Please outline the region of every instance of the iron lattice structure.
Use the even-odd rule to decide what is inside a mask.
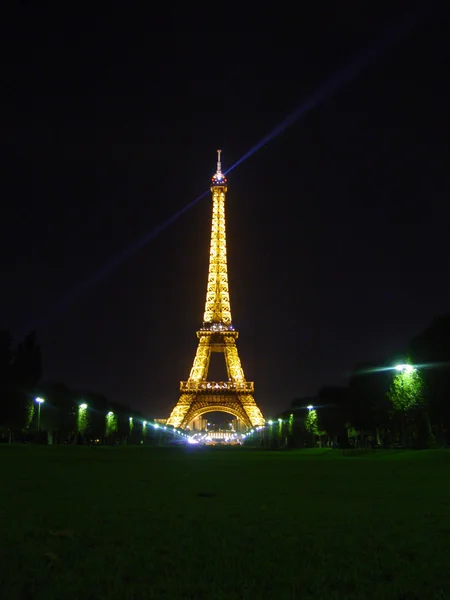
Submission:
[[[180,382],[180,396],[166,424],[176,427],[184,428],[195,419],[208,412],[221,411],[231,414],[241,420],[247,428],[264,425],[265,420],[253,397],[254,383],[246,381],[236,345],[238,334],[232,323],[228,282],[225,217],[225,203],[227,188],[227,180],[221,170],[220,149],[218,153],[217,173],[213,176],[211,188],[213,207],[208,281],[203,324],[197,335],[199,341],[193,365],[188,380]],[[222,352],[224,356],[228,377],[228,382],[208,382],[207,377],[212,352]]]

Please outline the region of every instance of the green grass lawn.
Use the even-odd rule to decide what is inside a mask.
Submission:
[[[324,600],[344,599],[447,600],[450,596],[450,451],[381,452],[366,456],[344,457],[337,451],[267,452],[240,448],[111,448],[0,446],[1,499],[0,504],[0,598],[7,600],[98,600],[167,599],[218,600],[305,599]]]

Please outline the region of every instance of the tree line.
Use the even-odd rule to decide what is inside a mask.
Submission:
[[[435,319],[420,333],[413,338],[403,351],[382,362],[362,362],[356,366],[346,386],[323,386],[314,397],[298,398],[267,427],[249,436],[249,443],[257,442],[269,447],[337,446],[344,448],[391,447],[416,448],[448,447],[450,440],[450,314]]]
[[[24,442],[29,441],[45,443],[152,443],[158,440],[162,434],[149,424],[147,424],[141,414],[122,404],[111,402],[105,397],[95,392],[83,390],[73,390],[63,383],[42,381],[42,363],[41,350],[37,343],[36,333],[32,332],[14,348],[12,336],[6,331],[0,331],[0,440],[4,442]]]
[[[314,397],[298,398],[263,429],[246,436],[250,444],[257,442],[267,447],[299,447],[321,445],[347,447],[390,447],[395,446],[425,448],[448,445],[450,438],[450,314],[435,319],[420,333],[412,339],[402,353],[389,357],[383,362],[362,362],[356,366],[346,386],[323,386]],[[137,443],[155,441],[155,428],[145,426],[142,415],[121,404],[109,402],[107,398],[94,392],[69,389],[64,383],[42,382],[42,359],[35,332],[30,333],[15,348],[11,335],[6,331],[0,331],[0,441],[50,440],[54,442],[97,441],[104,443],[130,442]],[[40,406],[36,401],[37,396],[46,401]]]

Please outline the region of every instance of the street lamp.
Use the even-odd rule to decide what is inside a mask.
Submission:
[[[409,374],[415,371],[416,370],[415,367],[409,364],[399,364],[394,367],[397,371]]]
[[[314,409],[313,405],[308,405],[307,408],[310,412],[312,410]]]
[[[38,397],[34,399],[36,400],[35,401],[38,405],[38,421],[37,428],[39,432],[40,430],[40,418],[41,404],[44,403],[44,399],[39,397]]]

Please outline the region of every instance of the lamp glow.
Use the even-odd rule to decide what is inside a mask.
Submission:
[[[400,364],[395,366],[395,370],[399,371],[400,372],[408,373],[408,374],[413,372],[415,369],[416,368],[409,364]]]
[[[44,399],[40,397],[36,397],[35,400],[35,401],[38,405],[38,419],[37,428],[39,432],[40,430],[40,416],[41,406],[44,402]]]

